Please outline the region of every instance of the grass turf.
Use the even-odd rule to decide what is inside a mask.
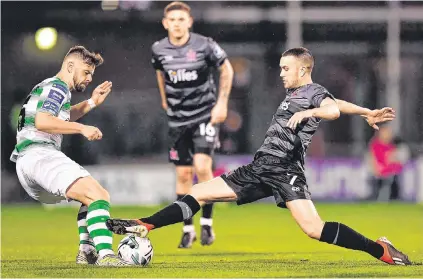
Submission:
[[[181,250],[176,248],[181,236],[181,225],[178,224],[153,231],[150,235],[154,248],[153,264],[146,268],[107,268],[92,266],[79,266],[74,263],[79,241],[76,220],[77,208],[69,207],[61,207],[47,208],[39,206],[2,206],[1,227],[1,277],[52,277],[57,278],[86,277],[128,277],[132,278],[173,277],[191,278],[206,277],[379,277],[423,277],[423,206],[419,205],[395,203],[383,204],[360,203],[356,204],[331,204],[317,203],[316,206],[323,220],[342,222],[369,237],[375,239],[380,236],[387,236],[397,248],[406,253],[416,265],[410,266],[389,266],[362,252],[348,250],[309,239],[302,232],[292,219],[288,211],[280,209],[272,204],[257,203],[238,207],[232,204],[218,204],[215,210],[214,226],[217,237],[215,244],[206,248],[196,242],[191,250]],[[142,217],[152,213],[159,208],[135,207],[112,207],[112,216],[126,218]],[[199,215],[195,219],[197,234],[199,236]],[[122,236],[114,236],[115,248]]]

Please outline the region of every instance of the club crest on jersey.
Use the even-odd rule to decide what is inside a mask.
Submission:
[[[283,110],[287,110],[289,106],[290,102],[283,101],[281,105],[281,107]]]
[[[191,62],[194,61],[198,60],[197,59],[197,54],[194,50],[190,49],[189,49],[186,55],[187,60]]]
[[[187,69],[178,69],[177,71],[171,70],[168,71],[168,74],[171,81],[172,82],[175,84],[179,82],[192,81],[197,80],[198,76],[198,74],[196,70],[190,71],[185,70]]]
[[[170,160],[180,161],[179,160],[179,158],[178,151],[173,148],[171,148],[169,152],[169,156]]]

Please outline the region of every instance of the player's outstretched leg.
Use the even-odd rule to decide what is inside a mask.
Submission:
[[[212,217],[213,207],[213,203],[207,203],[202,206],[202,217],[200,218],[201,234],[201,245],[211,245],[215,240],[215,234],[212,226],[213,222]],[[212,157],[209,155],[201,153],[194,154],[194,167],[199,183],[206,182],[213,179]]]
[[[290,210],[292,215],[303,231],[310,237],[317,240],[349,249],[363,251],[384,262],[389,264],[406,265],[410,265],[411,263],[407,256],[395,248],[393,246],[386,238],[380,238],[376,241],[373,241],[342,223],[334,222],[323,222],[317,212],[312,201],[310,200],[301,199],[288,202],[286,204]]]
[[[86,218],[87,218],[88,207],[84,205],[81,205],[77,217],[77,221],[80,241],[78,255],[77,253],[76,262],[78,264],[93,264],[98,260],[98,255],[93,241],[90,237],[87,227],[87,222]]]
[[[186,219],[191,218],[197,213],[205,202],[214,201],[233,201],[237,199],[235,192],[226,184],[222,178],[219,177],[206,182],[194,185],[188,195],[157,212],[149,217],[138,219],[110,219],[106,221],[107,228],[117,234],[135,233],[143,237],[147,235],[150,230],[181,222]]]
[[[114,254],[112,247],[112,235],[105,225],[106,220],[110,218],[109,208],[110,210],[110,198],[108,192],[94,179],[90,176],[89,176],[76,180],[68,189],[66,193],[67,198],[79,201],[83,204],[87,205],[86,221],[87,229],[90,238],[93,240],[98,256],[95,264],[102,266],[129,266],[131,264],[123,260]]]

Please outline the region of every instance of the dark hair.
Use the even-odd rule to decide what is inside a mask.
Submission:
[[[71,48],[70,49],[66,55],[65,58],[71,55],[78,55],[84,62],[85,63],[91,66],[94,65],[95,67],[99,66],[103,64],[104,60],[100,54],[88,51],[85,47],[78,45]]]
[[[307,69],[308,67],[310,71],[313,69],[314,65],[314,58],[311,52],[307,49],[303,47],[298,47],[300,48],[292,48],[285,51],[282,55],[282,57],[291,56],[293,56],[297,58],[302,60],[305,64],[308,64]]]
[[[167,13],[174,10],[181,10],[185,11],[189,14],[191,15],[191,10],[190,6],[182,2],[176,1],[174,1],[167,5],[164,10],[164,15],[165,17]]]

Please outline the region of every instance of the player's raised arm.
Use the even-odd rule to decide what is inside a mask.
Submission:
[[[70,121],[75,121],[77,120],[86,114],[94,108],[102,104],[107,97],[110,93],[112,88],[112,82],[108,81],[106,81],[101,84],[95,88],[90,99],[84,101],[72,106],[71,108],[70,117]]]
[[[395,111],[393,108],[387,107],[380,109],[371,110],[367,108],[362,107],[346,101],[338,99],[335,99],[342,114],[346,114],[361,115],[366,121],[370,126],[377,130],[380,128],[375,124],[384,122],[391,121],[395,118]]]

